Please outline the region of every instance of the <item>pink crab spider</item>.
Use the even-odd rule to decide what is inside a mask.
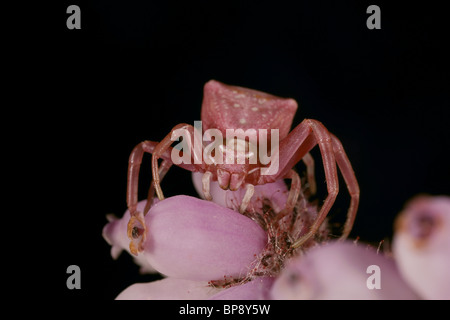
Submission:
[[[353,226],[359,202],[359,186],[350,162],[339,140],[325,128],[323,124],[317,120],[305,119],[291,131],[289,131],[298,106],[296,100],[277,97],[266,93],[242,87],[227,85],[214,80],[205,83],[201,115],[203,131],[213,128],[218,129],[225,135],[227,129],[279,130],[278,169],[274,174],[261,174],[261,170],[267,167],[259,162],[255,164],[246,163],[242,164],[210,163],[181,163],[177,165],[192,172],[203,172],[202,184],[205,198],[211,201],[210,188],[210,181],[217,181],[222,189],[235,191],[241,188],[247,188],[239,210],[243,213],[253,197],[254,186],[274,182],[280,179],[291,179],[291,185],[285,209],[279,213],[279,219],[292,211],[297,201],[301,188],[300,178],[292,168],[301,160],[305,162],[310,190],[314,194],[316,190],[314,175],[314,160],[308,152],[318,144],[322,156],[328,194],[311,229],[293,244],[293,248],[298,248],[316,233],[333,205],[339,191],[337,167],[339,167],[349,192],[351,199],[341,239],[347,238]],[[145,237],[145,224],[143,218],[150,208],[155,191],[160,201],[165,198],[160,185],[162,179],[173,164],[171,157],[172,133],[178,129],[185,129],[194,134],[194,129],[192,125],[182,123],[175,126],[161,142],[143,141],[133,149],[129,159],[127,195],[127,203],[131,216],[128,226],[128,236],[131,240],[129,249],[134,255],[143,250],[140,246]],[[152,170],[153,180],[148,195],[147,205],[143,212],[137,212],[138,195],[137,196],[140,165],[145,152],[152,154]],[[158,158],[163,160],[159,167]],[[248,148],[248,141],[243,141]],[[141,242],[134,242],[141,237]]]

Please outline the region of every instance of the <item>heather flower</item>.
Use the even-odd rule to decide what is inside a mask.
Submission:
[[[395,233],[393,241],[393,252],[397,263],[404,277],[410,285],[423,299],[450,299],[450,281],[449,277],[450,263],[450,197],[444,196],[418,196],[407,203],[406,207],[400,214],[395,223]]]
[[[263,250],[267,242],[266,232],[255,222],[233,210],[222,207],[212,202],[186,196],[178,196],[165,199],[155,204],[145,218],[147,229],[147,236],[143,245],[144,249],[137,257],[139,263],[146,268],[152,267],[168,278],[146,285],[134,285],[117,298],[131,297],[127,292],[134,292],[137,297],[144,295],[151,298],[153,290],[160,293],[159,298],[167,298],[164,292],[177,286],[173,297],[178,297],[181,292],[185,292],[184,298],[204,298],[217,292],[215,281],[220,284],[237,281],[249,273],[256,260],[257,255]],[[126,225],[129,219],[128,210],[122,219],[112,221],[103,229],[103,235],[113,246],[112,253],[116,256],[121,247],[126,250],[129,242],[126,231]],[[142,210],[145,205],[145,201],[139,203],[138,210]]]
[[[309,206],[303,197],[294,213],[285,217],[274,226],[274,220],[287,198],[288,191],[283,181],[256,187],[254,196],[245,216],[227,207],[239,204],[241,194],[212,187],[211,194],[223,205],[187,196],[176,196],[155,203],[145,217],[146,231],[142,243],[143,251],[137,256],[136,261],[145,270],[155,269],[169,278],[147,284],[132,285],[117,298],[131,297],[133,292],[139,297],[155,298],[154,292],[161,292],[158,298],[165,298],[164,290],[160,290],[161,286],[169,288],[178,282],[179,289],[173,297],[179,297],[179,292],[186,292],[181,296],[194,299],[211,295],[213,299],[243,298],[252,299],[266,299],[275,275],[281,270],[285,260],[292,256],[294,250],[288,246],[307,230],[306,225],[311,222],[317,212],[313,206]],[[122,219],[111,220],[103,229],[103,236],[112,246],[112,254],[115,259],[122,249],[130,252],[128,247],[129,241],[126,231],[130,214],[128,210]],[[138,210],[143,210],[146,201],[138,203]],[[298,211],[302,211],[301,218],[297,217]]]
[[[387,257],[381,253],[377,253],[376,249],[368,246],[348,241],[344,242],[331,242],[311,249],[305,254],[293,258],[277,278],[271,290],[271,299],[278,299],[327,300],[334,299],[345,300],[349,299],[353,300],[402,299],[417,299],[418,295],[414,293],[408,285],[402,278],[393,259]],[[380,288],[372,287],[371,276],[372,268],[377,268],[380,276]]]
[[[302,247],[294,250],[290,245],[307,230],[317,213],[316,207],[307,202],[302,193],[293,213],[279,221],[275,218],[287,196],[287,189],[283,182],[257,186],[250,206],[243,215],[236,211],[243,196],[242,192],[223,191],[212,184],[211,193],[217,203],[186,196],[175,196],[155,203],[145,217],[146,233],[142,251],[135,259],[144,271],[157,271],[166,277],[162,280],[131,285],[118,295],[117,299],[361,299],[450,299],[450,287],[446,274],[450,267],[450,197],[419,197],[409,202],[396,221],[392,252],[383,252],[361,242],[330,240],[326,222],[317,235]],[[104,228],[103,235],[112,246],[112,255],[116,258],[121,250],[127,250],[130,242],[126,230],[130,215],[128,210],[122,219],[112,219]],[[143,210],[146,201],[138,203],[138,210]]]

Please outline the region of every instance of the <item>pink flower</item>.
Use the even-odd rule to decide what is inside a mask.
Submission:
[[[444,196],[435,197],[427,196],[419,196],[409,201],[397,220],[393,243],[393,252],[398,265],[404,277],[415,291],[422,297],[426,299],[445,299],[450,300],[450,280],[449,276],[450,268],[450,197]]]
[[[268,298],[269,289],[274,280],[273,276],[280,271],[284,259],[292,254],[287,244],[289,237],[282,234],[281,241],[276,235],[281,228],[294,228],[293,236],[299,237],[301,232],[306,230],[303,226],[308,222],[306,208],[314,215],[318,212],[303,201],[301,207],[306,215],[295,223],[289,224],[293,216],[286,216],[279,224],[278,229],[272,226],[271,221],[284,206],[288,191],[283,181],[255,187],[255,193],[251,203],[247,209],[246,216],[226,207],[237,208],[245,193],[225,191],[212,185],[211,192],[215,200],[221,204],[186,196],[171,197],[154,204],[145,218],[146,232],[133,241],[142,243],[143,250],[136,258],[136,262],[145,270],[156,270],[169,278],[147,284],[137,284],[130,287],[120,294],[117,298],[151,298],[198,299],[208,297],[215,299],[263,299]],[[123,248],[130,252],[128,247],[130,240],[127,236],[127,226],[130,215],[128,210],[122,219],[113,219],[103,228],[103,236],[112,246],[112,254],[115,259]],[[145,200],[138,204],[138,210],[142,211],[145,206]],[[176,287],[172,295],[168,293]],[[261,214],[266,209],[267,215]],[[270,208],[262,209],[269,204]]]
[[[397,220],[393,244],[393,254],[380,252],[362,243],[328,241],[326,223],[318,235],[303,247],[295,250],[288,245],[306,231],[317,211],[302,196],[299,200],[295,213],[276,223],[274,219],[286,200],[287,189],[283,182],[258,187],[247,212],[243,215],[236,211],[243,196],[243,192],[234,192],[211,188],[214,199],[221,204],[186,196],[175,196],[155,203],[145,217],[146,234],[138,237],[143,239],[143,250],[135,259],[145,271],[158,271],[166,277],[162,280],[132,285],[119,294],[118,299],[354,299],[450,299],[450,288],[447,273],[450,268],[450,197],[419,197],[409,203]],[[127,211],[122,219],[113,219],[103,228],[103,236],[112,246],[112,254],[115,259],[122,249],[128,251],[130,240],[127,236],[127,224],[131,214]],[[138,210],[144,210],[145,200],[138,204]]]
[[[293,258],[277,278],[271,291],[271,298],[276,299],[329,300],[333,299],[344,300],[349,299],[353,300],[406,299],[417,299],[418,295],[414,293],[402,278],[393,259],[388,258],[374,249],[361,244],[356,244],[348,242],[331,242],[311,249],[305,254]],[[373,271],[379,272],[380,279],[374,279],[380,283],[379,288],[374,287],[370,277]]]
[[[267,244],[267,234],[258,224],[237,212],[208,201],[186,196],[176,196],[164,200],[154,205],[145,217],[145,221],[147,228],[147,235],[143,246],[145,250],[138,255],[139,263],[147,268],[150,266],[169,278],[145,285],[140,284],[132,286],[118,296],[118,298],[139,297],[156,298],[153,293],[157,293],[157,297],[164,299],[171,297],[175,299],[188,298],[205,298],[213,295],[219,291],[214,283],[220,286],[242,280],[251,270],[257,261],[256,257],[260,254]],[[113,245],[113,253],[116,257],[119,248],[126,249],[129,242],[125,228],[129,218],[128,210],[122,219],[112,221],[103,229],[104,238]],[[249,295],[238,291],[246,289],[252,291],[255,286],[259,288],[271,281],[262,281],[260,285],[248,284],[239,290],[233,289],[237,295]],[[137,210],[142,210],[146,202],[140,202]],[[171,288],[176,288],[170,296]]]

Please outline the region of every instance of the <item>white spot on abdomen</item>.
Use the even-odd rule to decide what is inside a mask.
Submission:
[[[239,108],[240,106],[240,105],[236,103],[233,105],[235,108]]]
[[[259,110],[258,107],[252,107],[252,109],[251,110],[256,112],[257,111]]]
[[[242,118],[239,120],[240,124],[245,124],[246,123],[246,119],[244,118]]]

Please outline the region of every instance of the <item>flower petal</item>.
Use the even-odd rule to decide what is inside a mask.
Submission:
[[[238,278],[245,276],[258,255],[267,243],[267,235],[256,223],[235,211],[220,206],[211,202],[187,196],[175,196],[164,200],[153,206],[145,218],[147,231],[143,254],[151,265],[160,272],[168,276],[192,280],[212,280],[223,279],[224,276]]]
[[[410,201],[403,212],[401,213],[396,221],[393,243],[393,253],[401,272],[405,279],[423,298],[430,299],[450,299],[450,283],[449,279],[450,261],[450,197],[440,196],[441,197],[421,196]]]
[[[261,277],[241,285],[239,285],[223,290],[209,298],[211,300],[265,300],[269,298],[269,292],[272,285],[275,279],[271,277]]]
[[[147,283],[139,283],[131,285],[119,294],[116,298],[116,300],[190,300],[203,300],[208,298],[218,292],[218,289],[215,289],[209,286],[207,282],[201,282],[189,280],[169,278],[164,279]]]
[[[371,248],[347,242],[335,242],[313,248],[302,256],[297,257],[291,260],[275,282],[271,291],[271,297],[275,299],[334,299],[338,300],[351,299],[359,300],[368,299],[414,299],[418,298],[402,279],[393,260],[388,259]],[[378,283],[382,287],[372,287]]]

